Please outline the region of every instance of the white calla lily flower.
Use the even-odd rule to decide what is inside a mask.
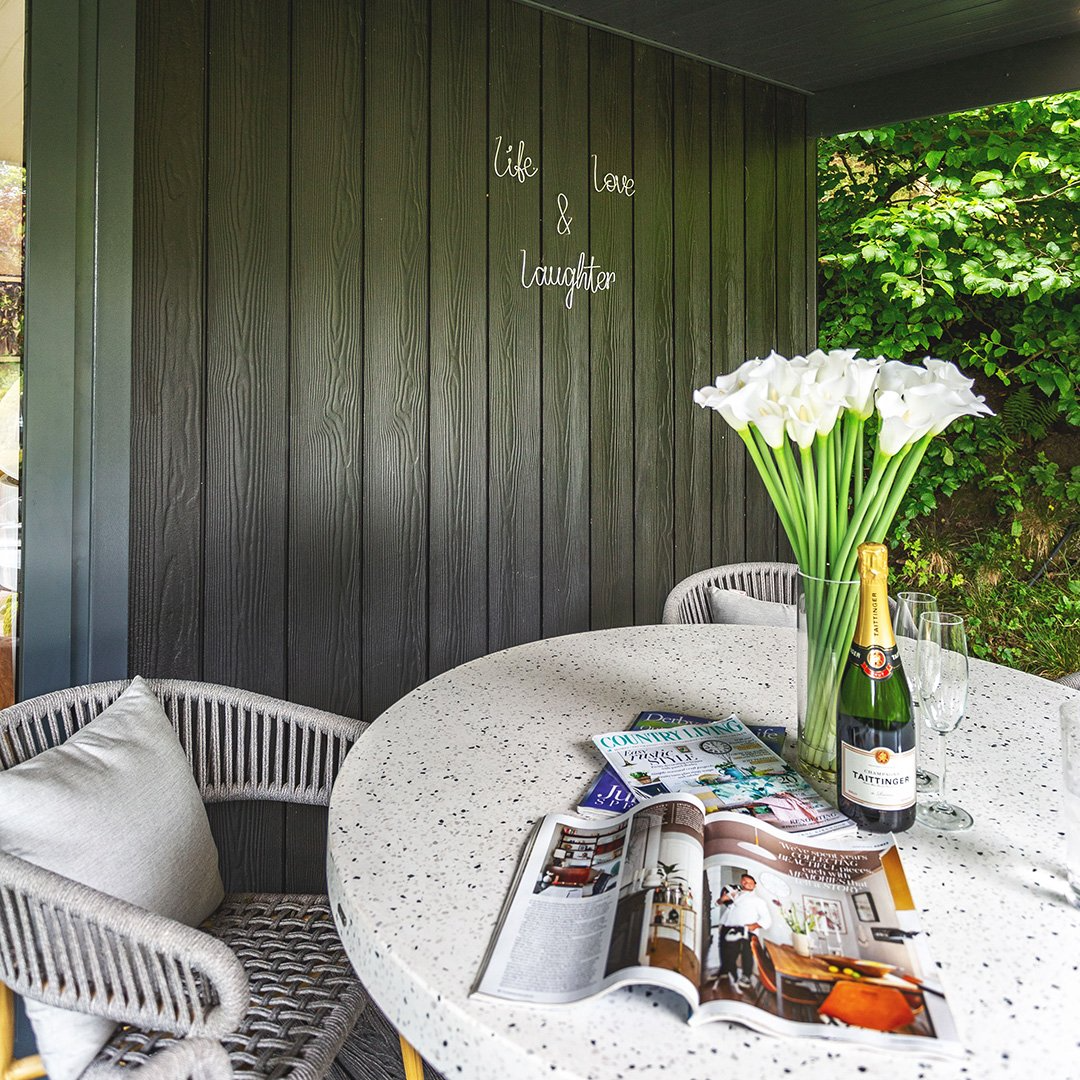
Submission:
[[[963,416],[994,415],[983,397],[972,393],[969,389],[956,390],[946,386],[938,386],[935,391],[942,398],[938,408],[938,418],[931,430],[934,435],[940,434],[955,420]]]
[[[953,362],[927,357],[922,361],[925,369],[937,382],[957,391],[969,391],[974,384],[974,380],[963,375]]]
[[[893,392],[901,394],[913,387],[932,381],[933,377],[925,368],[895,360],[890,360],[883,363],[879,369],[877,376],[876,389],[879,394],[883,392]]]
[[[786,433],[798,446],[802,450],[807,450],[812,446],[817,433],[817,424],[806,405],[805,401],[801,402],[795,399],[785,398],[780,403],[784,410],[785,419],[784,424]]]
[[[874,394],[877,384],[879,371],[884,362],[882,356],[872,360],[862,358],[852,357],[846,366],[845,377],[845,396],[844,405],[861,420],[867,420],[874,410]]]
[[[882,420],[877,441],[880,452],[890,457],[898,453],[907,446],[916,443],[932,429],[935,419],[928,402],[924,397],[898,393],[890,389],[877,393],[877,410]]]
[[[731,426],[740,431],[752,424],[758,429],[768,445],[773,449],[778,449],[783,445],[785,436],[785,411],[780,403],[771,399],[765,381],[753,380],[729,395],[718,411]]]

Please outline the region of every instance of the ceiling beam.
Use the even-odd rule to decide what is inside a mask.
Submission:
[[[954,112],[1080,89],[1080,32],[1060,37],[1013,47],[870,80],[838,86],[812,95],[809,100],[808,133],[814,137],[865,129],[915,118]]]

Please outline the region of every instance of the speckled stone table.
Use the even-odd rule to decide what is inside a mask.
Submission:
[[[373,998],[426,1059],[451,1078],[538,1080],[714,1080],[719,1076],[915,1078],[1080,1077],[1080,913],[1066,902],[1057,709],[1075,691],[994,665],[973,661],[968,717],[950,739],[949,788],[976,819],[972,831],[944,836],[915,827],[900,838],[907,873],[969,1053],[960,1063],[801,1040],[768,1037],[725,1022],[688,1029],[681,998],[640,987],[564,1008],[477,1001],[468,998],[531,824],[546,811],[571,809],[599,768],[589,734],[626,727],[642,708],[670,709],[720,718],[734,711],[749,722],[794,723],[794,631],[755,627],[651,626],[589,633],[537,642],[475,660],[420,687],[379,717],[352,751],[338,779],[330,809],[329,886],[345,947]]]

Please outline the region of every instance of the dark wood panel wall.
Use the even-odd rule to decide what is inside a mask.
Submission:
[[[813,188],[802,97],[505,0],[149,0],[139,5],[132,459],[131,672],[216,680],[371,719],[425,678],[478,655],[546,635],[659,619],[664,596],[676,580],[707,565],[780,554],[775,517],[737,439],[690,402],[693,389],[752,354],[805,348],[814,331],[808,294]],[[281,875],[280,832],[318,833],[304,814],[229,822],[267,886]],[[522,287],[524,267],[577,265],[580,255],[616,277],[607,292],[577,291],[569,309],[564,287]],[[633,177],[633,195],[596,190],[595,176]],[[533,175],[497,175],[522,143]]]

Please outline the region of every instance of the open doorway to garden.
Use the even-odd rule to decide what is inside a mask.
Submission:
[[[915,361],[929,355],[956,362],[995,409],[994,418],[960,420],[932,444],[895,525],[894,587],[927,590],[968,618],[974,654],[1053,678],[1080,670],[1080,195],[1080,92],[822,138],[819,142],[819,342],[824,349],[858,347],[863,354]]]
[[[24,40],[25,6],[22,0],[0,0],[0,709],[15,701],[14,679],[20,554],[21,392],[25,178],[23,142],[24,90]]]

